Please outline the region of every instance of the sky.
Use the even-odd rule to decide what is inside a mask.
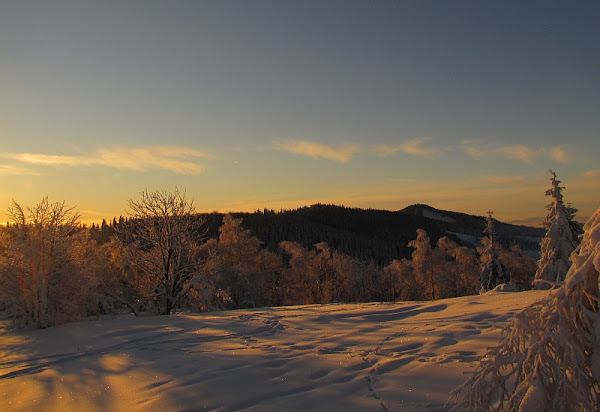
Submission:
[[[600,3],[593,1],[334,1],[259,1],[0,1],[0,222],[9,220],[6,211],[13,201],[32,207],[44,197],[76,207],[85,224],[128,214],[127,202],[144,190],[183,190],[200,212],[292,208],[321,202],[394,211],[416,203],[483,216],[491,209],[498,220],[538,224],[545,215],[551,168],[563,183],[565,201],[579,209],[578,217],[584,221],[600,204],[600,51]]]

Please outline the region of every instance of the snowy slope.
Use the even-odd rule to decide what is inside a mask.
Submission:
[[[167,410],[171,411],[314,410],[380,411],[390,409],[408,411],[441,410],[450,390],[466,379],[488,347],[497,343],[500,329],[517,310],[547,295],[546,290],[518,293],[491,292],[483,295],[428,302],[406,302],[394,304],[318,305],[211,313],[207,314],[136,318],[130,316],[77,323],[51,329],[20,332],[0,331],[0,410],[50,410],[123,411]]]
[[[427,209],[422,211],[422,216],[425,217],[432,219],[437,220],[448,223],[455,223],[454,219],[451,218],[447,216],[442,213],[435,212]]]
[[[462,241],[468,243],[473,246],[477,246],[480,245],[480,238],[482,237],[477,237],[472,235],[468,235],[463,233],[448,231],[445,232],[456,237]]]

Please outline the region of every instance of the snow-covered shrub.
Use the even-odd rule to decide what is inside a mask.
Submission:
[[[572,264],[563,286],[550,292],[549,296],[519,312],[503,332],[500,344],[485,355],[474,375],[451,393],[455,411],[580,411],[597,411],[600,406],[600,304],[598,284],[600,268],[600,208],[586,224],[582,242],[571,258]]]

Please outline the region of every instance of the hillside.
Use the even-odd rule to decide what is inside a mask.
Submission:
[[[441,411],[450,391],[464,381],[475,368],[486,349],[498,341],[500,330],[518,310],[547,295],[548,291],[529,291],[518,293],[489,292],[481,295],[428,302],[418,302],[296,306],[199,314],[136,318],[130,315],[74,323],[50,329],[10,332],[0,329],[0,410],[21,411],[43,410],[130,411],[162,410],[177,411],[308,410],[383,411]]]
[[[234,217],[243,219],[243,226],[262,241],[267,248],[273,251],[279,251],[279,242],[286,241],[297,242],[310,249],[317,243],[324,242],[346,255],[383,266],[395,259],[409,258],[413,250],[406,245],[416,237],[416,229],[423,228],[434,243],[442,236],[448,236],[460,244],[474,247],[483,235],[485,224],[485,218],[461,213],[439,210],[426,205],[413,205],[399,211],[351,208],[333,205],[316,204],[309,207],[277,211],[267,210],[250,213],[231,213]],[[530,254],[535,256],[539,251],[539,242],[546,232],[542,228],[514,225],[498,222],[497,229],[499,240],[507,246],[517,243]],[[213,238],[218,236],[223,217],[222,213],[198,214],[207,220],[208,237]],[[104,226],[92,230],[92,234],[101,241],[107,240],[112,233],[111,226]]]
[[[311,206],[276,213],[272,211],[238,214],[233,215],[243,219],[243,225],[264,242],[269,249],[276,250],[278,243],[285,240],[299,242],[305,247],[311,247],[318,242],[325,242],[342,253],[368,262],[372,261],[380,265],[386,265],[395,259],[409,258],[413,250],[406,245],[416,237],[416,230],[422,228],[427,232],[434,245],[441,236],[448,236],[458,243],[472,247],[477,245],[486,225],[484,217],[440,210],[426,205],[413,205],[399,211],[351,208],[341,206],[316,204]],[[522,249],[535,256],[539,251],[539,244],[545,233],[545,229],[497,222],[496,229],[500,241],[507,247],[514,243],[518,243]],[[214,215],[209,219],[212,235],[216,236],[222,216]]]
[[[400,211],[403,213],[424,217],[439,222],[438,225],[447,233],[451,233],[470,244],[474,244],[474,241],[482,236],[483,229],[486,225],[486,217],[469,215],[468,214],[437,209],[427,205],[418,204],[409,206]],[[516,225],[497,221],[495,225],[496,234],[501,242],[506,246],[510,246],[513,243],[518,243],[523,250],[535,251],[539,251],[539,244],[541,240],[545,235],[545,229],[540,227],[536,227],[521,225]]]

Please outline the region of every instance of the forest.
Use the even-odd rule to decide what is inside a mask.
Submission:
[[[540,269],[537,259],[531,256],[532,243],[539,251],[540,241],[548,229],[508,225],[496,221],[490,213],[486,218],[436,210],[425,205],[415,205],[398,212],[366,210],[319,204],[299,209],[236,214],[196,213],[193,200],[177,189],[172,191],[140,192],[140,198],[128,201],[129,216],[89,227],[80,224],[78,211],[62,202],[52,203],[46,198],[32,208],[15,203],[9,208],[10,222],[0,230],[0,309],[8,315],[15,326],[44,328],[87,317],[130,311],[137,315],[144,313],[169,314],[180,311],[196,312],[286,305],[423,300],[432,300],[476,294],[506,283],[517,290],[531,289]],[[569,208],[567,222],[575,233],[580,229],[572,220],[576,209]],[[479,240],[474,244],[464,241],[466,235]]]

